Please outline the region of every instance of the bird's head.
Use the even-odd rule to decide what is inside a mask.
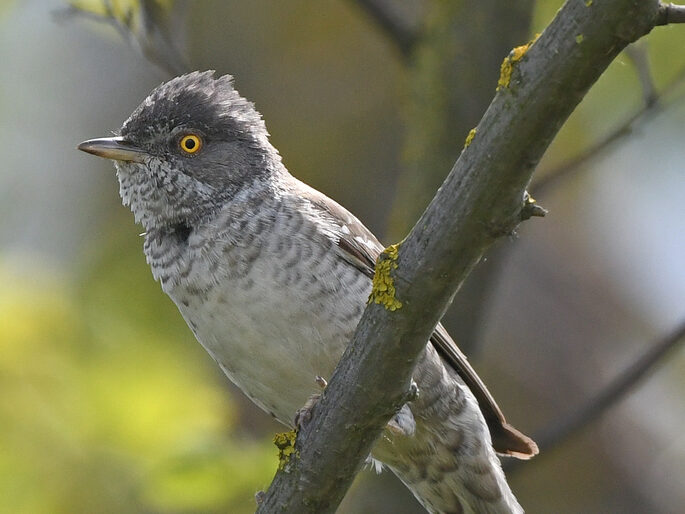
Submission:
[[[157,87],[133,113],[125,123],[116,137],[93,139],[79,144],[78,149],[115,161],[122,199],[147,230],[183,223],[190,225],[205,217],[210,216],[228,200],[257,181],[264,181],[282,168],[277,151],[270,145],[265,124],[251,102],[246,100],[234,89],[231,76],[214,77],[214,71],[190,73],[173,79]]]

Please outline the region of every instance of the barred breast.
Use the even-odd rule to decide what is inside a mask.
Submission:
[[[197,227],[176,227],[165,232],[148,233],[144,250],[155,277],[176,304],[196,337],[234,383],[258,405],[284,423],[291,423],[294,414],[318,388],[315,381],[317,375],[328,379],[351,336],[362,313],[371,288],[370,280],[345,263],[336,255],[333,228],[289,191],[270,191],[269,195],[238,196],[212,219]]]

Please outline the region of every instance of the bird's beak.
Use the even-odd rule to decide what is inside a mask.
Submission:
[[[121,137],[111,137],[109,138],[99,138],[87,140],[78,145],[78,149],[94,155],[110,159],[122,161],[143,162],[146,155],[145,151],[136,147]]]

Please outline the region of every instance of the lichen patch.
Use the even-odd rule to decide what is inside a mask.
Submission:
[[[465,149],[470,145],[474,138],[477,132],[477,128],[472,128],[469,132],[467,136],[465,141],[464,148]]]
[[[374,273],[372,290],[367,303],[375,303],[383,306],[390,311],[394,311],[402,307],[402,302],[395,297],[396,292],[394,282],[391,272],[399,267],[397,263],[399,244],[394,244],[385,249],[379,257]]]
[[[284,470],[289,463],[292,456],[298,457],[299,453],[295,448],[295,444],[297,436],[296,430],[292,430],[287,432],[279,433],[275,435],[273,441],[275,445],[279,450],[278,459],[279,459],[278,470]]]
[[[522,59],[541,34],[536,34],[534,38],[526,44],[514,48],[505,58],[502,63],[497,88],[497,92],[503,88],[508,88],[510,84],[512,73],[514,68],[514,64]]]

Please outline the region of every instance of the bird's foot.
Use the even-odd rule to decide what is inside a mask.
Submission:
[[[420,393],[419,388],[416,382],[412,379],[410,383],[409,387],[406,393],[406,398],[404,399],[408,402],[410,402],[416,400],[419,396]]]
[[[296,411],[294,419],[294,423],[295,427],[298,431],[305,426],[311,421],[313,409],[318,402],[321,396],[319,392],[311,395],[302,407]]]
[[[307,425],[311,421],[313,410],[315,406],[321,398],[321,393],[316,393],[311,395],[302,407],[295,412],[294,423],[296,430],[298,430],[302,427]],[[316,376],[315,381],[323,391],[327,385],[327,381],[321,376]]]
[[[387,429],[395,435],[410,436],[414,434],[416,429],[416,423],[412,412],[407,403],[416,400],[419,395],[419,388],[415,381],[412,379],[408,389],[405,394],[404,400],[407,402],[402,407],[390,420],[387,424]]]

